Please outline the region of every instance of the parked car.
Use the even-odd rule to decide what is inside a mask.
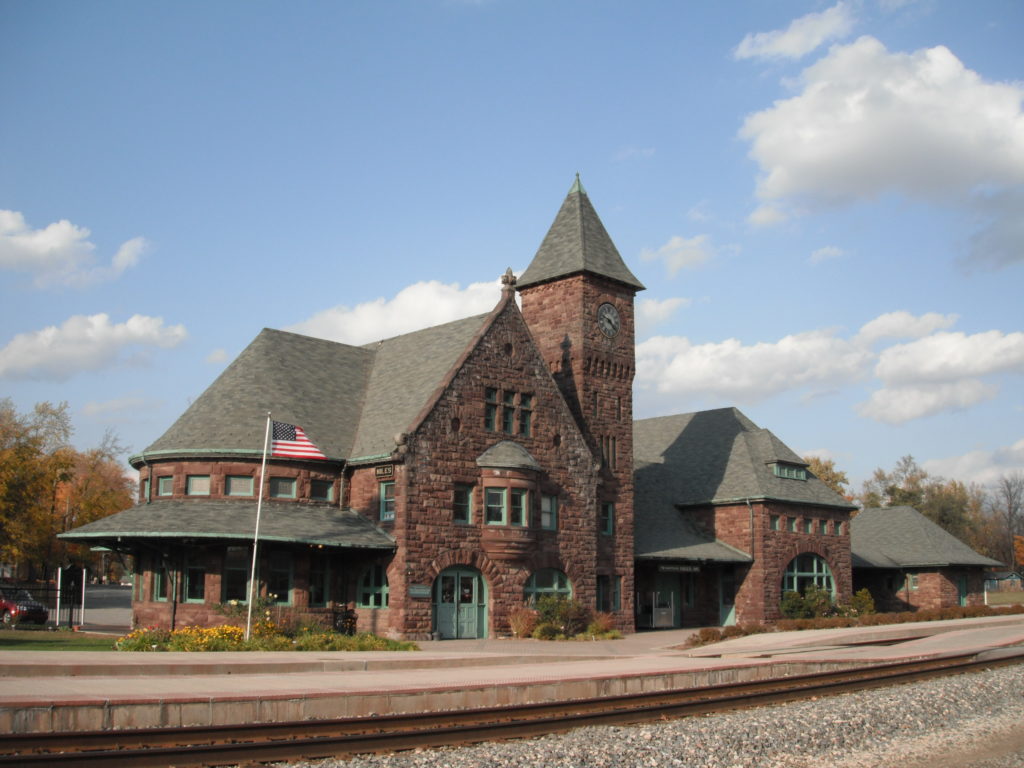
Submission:
[[[48,609],[31,595],[27,590],[23,589],[7,587],[0,587],[0,620],[4,626],[11,626],[17,623],[27,622],[42,625],[48,621]]]

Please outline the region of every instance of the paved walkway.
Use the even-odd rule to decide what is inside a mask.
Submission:
[[[423,642],[420,652],[150,653],[0,652],[0,728],[13,732],[285,720],[516,704],[555,698],[580,698],[771,677],[786,673],[842,668],[870,661],[891,661],[1015,647],[1024,653],[1024,615],[864,628],[754,635],[696,649],[681,648],[693,630],[636,633],[618,641],[552,643],[530,640],[487,640]]]

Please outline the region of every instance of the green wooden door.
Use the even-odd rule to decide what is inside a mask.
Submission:
[[[435,630],[441,639],[464,639],[484,637],[486,633],[486,596],[481,574],[473,569],[451,568],[441,573],[435,582],[434,603]]]

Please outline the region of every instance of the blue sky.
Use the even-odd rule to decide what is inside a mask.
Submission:
[[[111,428],[133,453],[155,440],[264,326],[359,343],[489,310],[499,300],[498,275],[526,268],[577,173],[627,263],[648,289],[640,294],[635,411],[641,417],[735,405],[798,451],[831,457],[856,483],[908,453],[936,474],[981,482],[1024,468],[1024,110],[1024,5],[1014,0],[683,3],[521,0],[366,2],[0,2],[0,392],[25,410],[40,400],[69,401],[79,447],[91,447]]]

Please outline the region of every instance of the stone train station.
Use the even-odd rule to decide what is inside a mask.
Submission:
[[[293,615],[333,621],[354,607],[360,631],[413,639],[500,637],[510,633],[509,612],[542,595],[565,595],[612,615],[620,630],[762,622],[779,619],[782,592],[819,585],[841,601],[865,584],[880,605],[892,608],[980,602],[984,566],[994,565],[911,510],[892,520],[909,543],[894,549],[886,514],[850,519],[856,507],[827,487],[777,436],[732,407],[635,421],[631,388],[635,372],[634,299],[644,287],[625,264],[577,178],[528,268],[518,279],[508,270],[491,312],[358,347],[265,328],[164,434],[130,461],[141,479],[137,505],[64,534],[61,538],[132,554],[136,568],[133,607],[134,625],[175,627],[224,623],[225,604],[247,600],[257,506],[261,505],[256,592]],[[270,456],[261,475],[268,411],[275,422],[299,427],[323,457]]]

